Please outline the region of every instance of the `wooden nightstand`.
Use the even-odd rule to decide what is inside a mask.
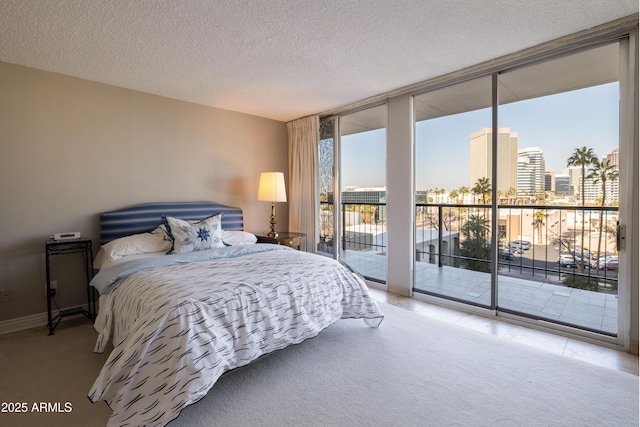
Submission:
[[[256,235],[257,239],[257,243],[269,243],[287,246],[301,250],[302,242],[306,235],[304,233],[284,232],[278,232],[278,237],[270,237],[266,235]]]

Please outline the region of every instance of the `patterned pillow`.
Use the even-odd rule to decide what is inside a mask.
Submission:
[[[169,235],[173,241],[173,248],[166,253],[181,253],[204,250],[208,249],[225,247],[221,237],[221,223],[222,213],[219,213],[194,223],[171,217],[163,216],[162,220],[166,228]]]

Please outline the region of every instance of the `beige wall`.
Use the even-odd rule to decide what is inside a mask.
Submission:
[[[210,200],[243,208],[245,215],[245,230],[257,232],[267,230],[271,204],[256,201],[259,172],[272,170],[287,171],[287,131],[284,123],[146,94],[34,69],[0,62],[0,290],[10,290],[12,302],[0,303],[0,321],[46,312],[44,241],[54,232],[79,231],[93,239],[95,252],[98,246],[98,216],[100,212],[139,203],[159,201],[189,201]],[[58,303],[62,308],[86,303],[86,291],[81,281],[82,264],[79,255],[56,257],[52,276],[59,281]],[[279,204],[278,215],[279,224],[288,224],[286,204]]]

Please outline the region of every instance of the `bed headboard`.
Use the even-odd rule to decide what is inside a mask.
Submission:
[[[241,209],[212,202],[168,202],[164,203],[152,203],[136,205],[100,214],[100,222],[101,244],[105,244],[111,240],[129,235],[151,231],[161,223],[161,217],[165,215],[187,220],[199,220],[218,213],[222,213],[222,229],[232,231],[243,230],[243,214]]]

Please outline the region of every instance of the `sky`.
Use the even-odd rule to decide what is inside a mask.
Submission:
[[[574,91],[522,101],[500,106],[498,113],[499,127],[507,127],[518,134],[518,148],[539,147],[543,150],[547,170],[554,170],[556,174],[562,173],[566,166],[567,160],[576,148],[584,146],[592,148],[599,158],[618,148],[619,133],[618,120],[619,86],[616,82]],[[491,127],[491,109],[485,109],[419,122],[415,128],[416,190],[431,188],[442,188],[449,190],[469,185],[469,138],[472,133],[486,127]],[[381,187],[385,185],[386,168],[385,129],[342,137],[342,186]]]

